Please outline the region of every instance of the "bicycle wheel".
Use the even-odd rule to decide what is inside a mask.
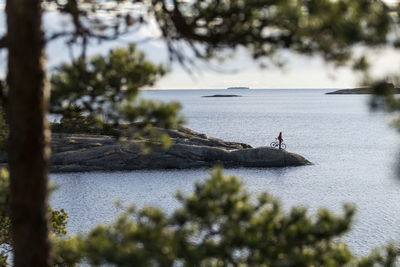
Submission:
[[[285,143],[281,143],[281,149],[286,149],[286,144]]]
[[[275,148],[279,146],[276,142],[272,142],[270,145],[271,147]]]

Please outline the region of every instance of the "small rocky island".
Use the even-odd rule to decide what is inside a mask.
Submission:
[[[330,92],[325,93],[327,94],[365,94],[372,94],[374,93],[372,89],[368,87],[359,87],[361,88],[346,89],[342,89]],[[400,88],[396,88],[392,85],[393,89],[392,87],[391,91],[392,89],[395,94],[400,94]]]
[[[327,94],[371,94],[373,93],[371,89],[372,88],[355,88],[353,89],[342,89],[330,92],[325,93]]]
[[[155,147],[148,153],[143,153],[142,146],[145,140],[128,140],[122,141],[113,136],[103,135],[72,134],[62,133],[53,133],[51,147],[52,145],[51,172],[76,172],[99,171],[119,171],[149,169],[183,169],[209,167],[219,164],[225,167],[258,167],[262,168],[275,167],[298,166],[311,164],[308,160],[297,154],[268,147],[262,147],[254,148],[247,144],[225,141],[198,133],[183,127],[171,130],[159,130],[170,135],[174,144],[167,150]],[[7,161],[6,157],[0,155],[0,165],[5,165]]]
[[[234,89],[233,90],[243,89],[247,90],[251,88],[248,87],[229,87],[226,89],[230,90]]]
[[[204,97],[208,98],[211,97],[218,97],[216,98],[221,97],[241,97],[241,95],[233,95],[219,94],[215,94],[217,95],[213,95],[201,96]]]

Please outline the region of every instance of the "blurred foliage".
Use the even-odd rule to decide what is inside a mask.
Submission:
[[[64,64],[57,68],[55,73],[51,76],[51,113],[59,113],[63,114],[67,111],[75,111],[76,107],[80,108],[82,112],[89,112],[92,117],[100,116],[106,121],[114,122],[119,120],[119,116],[120,106],[123,101],[133,101],[137,96],[139,88],[146,86],[150,86],[160,77],[165,73],[164,67],[155,65],[146,60],[144,54],[138,51],[134,45],[131,45],[127,48],[118,48],[111,50],[107,56],[98,55],[87,60],[77,59],[71,64]]]
[[[70,65],[65,64],[59,67],[51,78],[52,91],[51,98],[51,112],[64,115],[59,123],[53,123],[52,128],[55,132],[108,134],[138,137],[147,136],[148,144],[156,142],[166,146],[171,143],[168,136],[158,133],[154,127],[167,128],[174,128],[185,121],[179,114],[181,107],[177,102],[165,103],[149,100],[138,99],[139,88],[152,85],[155,81],[165,73],[165,69],[161,66],[154,65],[146,60],[144,54],[138,51],[133,44],[126,48],[118,48],[111,50],[107,56],[95,56],[86,61],[79,59],[75,61]],[[119,127],[119,125],[129,123],[132,127]]]
[[[3,110],[2,106],[0,106],[0,151],[2,150],[6,150],[6,148],[9,132],[8,124],[6,122],[5,113]]]
[[[142,147],[144,152],[149,152],[154,145],[158,145],[163,149],[167,149],[172,143],[172,141],[168,134],[160,132],[156,127],[163,129],[169,129],[177,127],[185,122],[184,118],[179,113],[181,106],[178,102],[164,103],[151,100],[145,100],[141,99],[137,104],[127,102],[122,105],[122,116],[128,121],[135,122],[133,127],[128,127],[120,133],[125,136],[132,136],[137,139],[144,138],[145,142]]]
[[[6,266],[7,264],[8,254],[11,250],[10,224],[10,220],[8,214],[8,210],[7,204],[8,206],[9,186],[9,179],[8,172],[4,169],[0,169],[0,266]]]
[[[389,112],[393,112],[400,108],[400,102],[397,101],[395,96],[396,90],[396,89],[393,83],[389,82],[386,80],[379,80],[372,82],[372,83],[371,89],[372,87],[371,93],[373,93],[373,97],[370,100],[370,107],[374,110],[384,109]]]
[[[7,266],[8,254],[12,251],[11,244],[10,222],[9,213],[9,175],[7,169],[0,169],[0,266]],[[62,237],[66,235],[66,230],[67,220],[68,216],[64,209],[56,210],[49,208],[49,213],[52,232],[58,237]]]
[[[388,9],[382,1],[368,0],[355,1],[351,0],[307,0],[281,1],[277,0],[247,1],[240,0],[222,1],[195,1],[189,2],[173,1],[173,5],[168,1],[161,1],[153,0],[159,25],[166,39],[173,60],[185,62],[185,52],[180,47],[176,40],[183,40],[189,43],[196,56],[207,59],[217,57],[227,48],[246,47],[254,59],[266,59],[280,65],[281,61],[276,55],[281,49],[287,49],[304,55],[319,55],[327,61],[339,65],[347,63],[353,64],[356,70],[364,70],[369,64],[360,64],[364,56],[352,56],[352,45],[357,44],[373,46],[385,43],[391,20]]]
[[[72,106],[69,111],[64,114],[60,120],[60,122],[54,122],[50,124],[51,131],[57,133],[71,133],[94,134],[106,134],[113,135],[111,130],[107,127],[109,124],[104,123],[101,119],[95,118],[89,114],[86,117],[78,106]]]
[[[181,62],[185,57],[184,52],[174,46],[174,40],[184,40],[190,43],[196,55],[205,58],[215,57],[221,49],[234,48],[239,45],[247,47],[254,58],[265,57],[272,57],[280,48],[289,49],[298,53],[311,55],[320,54],[325,60],[340,64],[351,60],[351,45],[357,43],[372,46],[384,43],[390,28],[392,19],[389,14],[388,8],[382,1],[370,0],[340,0],[336,1],[326,0],[305,0],[283,1],[276,0],[248,1],[240,0],[216,1],[166,1],[152,0],[159,25],[173,55]],[[196,48],[194,42],[204,44],[206,48]],[[354,60],[355,67],[360,68],[359,60]]]
[[[344,205],[344,215],[336,215],[325,209],[320,209],[315,216],[309,216],[305,207],[294,207],[289,211],[283,211],[280,202],[266,193],[260,194],[256,200],[251,198],[251,194],[244,189],[241,181],[234,176],[224,176],[221,169],[215,169],[207,180],[196,184],[194,192],[188,196],[178,193],[177,198],[182,206],[171,215],[167,215],[160,209],[149,207],[140,210],[130,207],[111,225],[99,225],[85,235],[72,237],[67,240],[56,241],[55,251],[65,265],[70,266],[82,260],[94,266],[104,265],[121,266],[213,266],[394,266],[396,259],[400,252],[394,245],[375,250],[368,256],[359,258],[353,254],[345,243],[341,242],[337,239],[349,231],[354,215],[354,206]]]
[[[49,34],[49,40],[60,37],[66,38],[68,45],[82,45],[81,59],[85,57],[88,40],[93,39],[100,41],[115,39],[124,34],[137,32],[141,29],[156,28],[155,32],[160,32],[162,38],[166,41],[171,61],[179,61],[183,66],[194,67],[196,58],[206,59],[217,58],[223,59],[230,56],[227,50],[231,51],[239,47],[245,47],[255,59],[263,58],[279,65],[283,62],[276,55],[282,48],[308,55],[319,55],[326,60],[340,65],[346,63],[354,64],[355,69],[365,68],[369,64],[363,64],[364,56],[352,57],[352,45],[376,46],[388,42],[388,35],[395,19],[390,12],[390,8],[381,0],[293,0],[289,1],[271,0],[183,1],[171,0],[132,1],[122,0],[117,1],[69,0],[47,1],[48,5],[56,5],[57,9],[71,19],[74,29]],[[106,18],[102,15],[105,10],[114,15]],[[140,37],[136,41],[141,42]]]
[[[400,99],[398,95],[400,92],[400,76],[392,75],[394,76],[389,76],[383,79],[372,81],[365,81],[365,83],[370,85],[372,96],[370,99],[370,106],[371,110],[376,111],[382,110],[386,112],[391,115],[390,119],[392,124],[396,129],[400,131]]]
[[[185,196],[179,192],[176,197],[182,206],[169,216],[157,208],[148,207],[138,210],[131,205],[113,224],[97,226],[84,235],[63,237],[66,233],[65,229],[68,217],[64,210],[50,210],[51,221],[54,235],[53,242],[55,257],[55,266],[76,266],[83,262],[96,266],[102,265],[123,266],[173,266],[177,264],[184,266],[394,266],[400,251],[395,245],[389,245],[385,248],[373,250],[370,255],[359,258],[352,253],[346,244],[337,240],[350,230],[354,214],[354,206],[344,205],[344,215],[336,215],[325,209],[320,209],[315,216],[309,216],[305,207],[294,207],[286,213],[282,208],[280,202],[266,193],[259,195],[255,201],[244,188],[241,181],[234,176],[224,176],[221,169],[215,169],[209,178],[202,183],[197,183],[192,194]],[[8,172],[2,168],[0,172],[0,266],[7,266],[8,255],[11,251],[8,210]]]

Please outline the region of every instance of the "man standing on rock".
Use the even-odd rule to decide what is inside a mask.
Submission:
[[[282,136],[282,132],[280,132],[278,137],[279,143],[279,149],[281,149],[281,145],[283,140]]]

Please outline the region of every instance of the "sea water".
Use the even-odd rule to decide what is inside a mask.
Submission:
[[[232,141],[247,143],[255,147],[269,145],[281,131],[288,151],[299,153],[314,163],[310,166],[266,169],[242,168],[224,170],[228,174],[234,174],[242,178],[246,187],[254,196],[263,191],[267,191],[281,200],[286,211],[293,205],[308,206],[310,214],[315,214],[320,207],[326,207],[337,213],[341,213],[343,203],[355,203],[357,210],[352,230],[342,238],[359,255],[367,254],[373,247],[384,245],[390,240],[400,240],[400,179],[396,170],[400,141],[400,135],[389,125],[390,121],[386,113],[378,112],[371,112],[368,107],[368,95],[325,95],[329,90],[294,90],[149,90],[142,93],[145,98],[167,101],[179,101],[183,108],[182,113],[187,119],[187,127],[210,136]],[[51,175],[52,181],[60,185],[59,189],[51,195],[51,203],[54,208],[63,208],[69,213],[68,233],[84,232],[99,223],[109,223],[122,211],[113,204],[117,199],[126,204],[134,203],[138,207],[149,205],[160,207],[167,212],[171,212],[180,205],[173,196],[178,188],[185,193],[191,192],[194,183],[205,179],[208,175],[208,169],[184,170],[69,173]],[[205,98],[201,96],[215,94],[237,94],[243,97],[221,98]]]

